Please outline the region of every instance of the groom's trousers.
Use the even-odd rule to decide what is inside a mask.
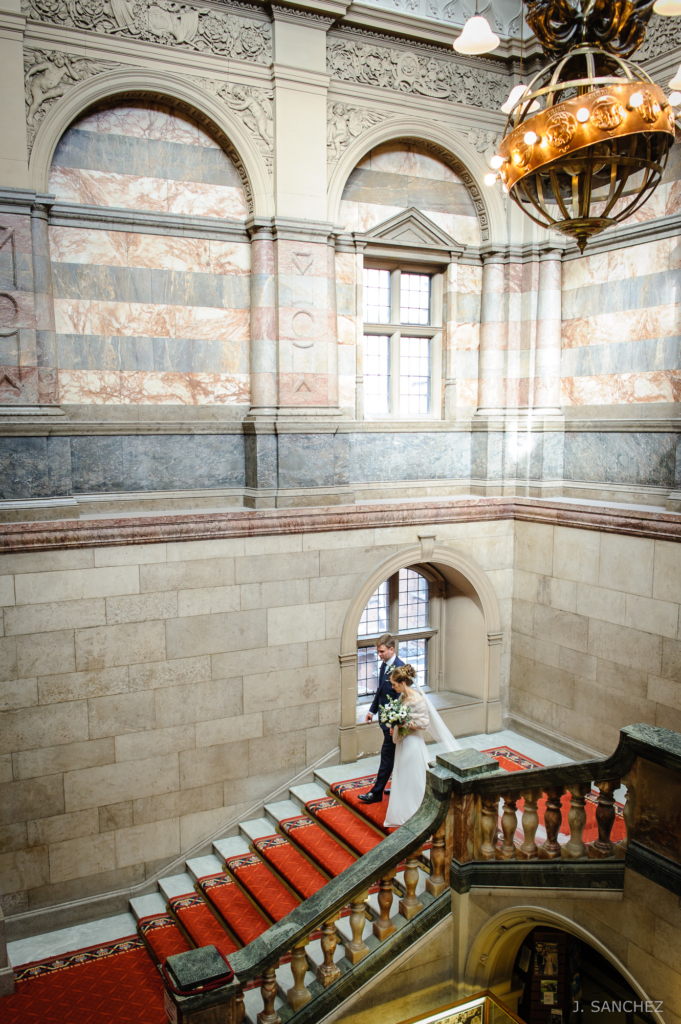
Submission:
[[[384,738],[380,754],[380,765],[376,780],[371,791],[377,795],[382,795],[387,785],[394,766],[395,752],[395,744],[390,734],[389,728],[382,728]]]

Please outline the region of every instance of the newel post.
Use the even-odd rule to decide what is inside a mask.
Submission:
[[[498,762],[493,758],[472,748],[437,755],[436,761],[438,765],[448,770],[453,777],[454,781],[449,810],[445,820],[444,847],[445,873],[449,872],[449,867],[452,861],[462,864],[479,858],[482,841],[481,824],[479,810],[480,799],[473,790],[473,784],[478,776],[502,774]]]
[[[169,1024],[239,1024],[240,1011],[243,1006],[243,993],[237,977],[229,984],[205,991],[198,991],[185,995],[178,994],[164,974],[164,1007]],[[215,947],[207,946],[169,957],[165,963],[175,979],[182,979],[185,985],[199,986],[210,982],[210,974],[215,968]]]

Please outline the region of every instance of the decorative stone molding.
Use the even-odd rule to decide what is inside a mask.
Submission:
[[[484,154],[490,151],[496,152],[502,138],[502,133],[477,128],[473,128],[466,134],[466,140],[479,154]]]
[[[111,62],[78,57],[61,51],[32,49],[24,49],[24,72],[28,151],[31,152],[37,132],[50,107],[63,96],[65,92],[76,84],[96,75],[118,68],[121,65]]]
[[[443,59],[412,49],[402,49],[346,38],[329,38],[327,46],[327,68],[333,79],[374,86],[403,93],[419,95],[463,104],[497,110],[508,94],[508,80],[506,76],[471,65],[463,65],[453,59]]]
[[[269,63],[272,58],[272,37],[270,23],[242,17],[211,8],[199,8],[169,0],[23,0],[22,13],[30,20],[90,30],[105,34],[134,37],[141,40],[203,52],[209,52],[254,63]]]
[[[357,138],[372,126],[397,115],[391,112],[381,112],[361,107],[350,106],[341,102],[327,102],[327,162],[334,165],[340,158],[346,147],[353,139]]]
[[[681,22],[676,18],[664,17],[653,13],[647,28],[644,42],[632,58],[637,61],[643,61],[647,59],[659,56],[681,46]]]
[[[490,236],[490,227],[486,208],[479,188],[475,179],[468,169],[448,150],[438,144],[416,138],[403,138],[399,140],[411,145],[417,145],[423,147],[440,161],[452,169],[466,186],[477,213],[482,242],[488,241]]]
[[[263,156],[269,173],[272,175],[274,142],[273,106],[274,94],[272,90],[236,83],[227,83],[195,77],[191,79],[202,88],[216,96],[225,103],[228,108],[240,118],[256,146]]]

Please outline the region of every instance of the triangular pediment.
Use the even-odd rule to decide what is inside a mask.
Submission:
[[[355,234],[355,238],[360,238],[367,243],[376,243],[381,244],[392,243],[397,246],[401,246],[463,252],[465,246],[459,243],[417,208],[411,207],[388,219],[361,234]]]

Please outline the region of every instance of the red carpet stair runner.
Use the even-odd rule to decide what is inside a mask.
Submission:
[[[240,824],[240,835],[216,841],[211,855],[187,861],[187,872],[160,880],[159,892],[130,901],[137,923],[138,936],[25,967],[18,972],[17,992],[2,1001],[3,1023],[12,1024],[105,1024],[130,1021],[160,1024],[165,1020],[160,979],[155,964],[163,964],[168,956],[199,946],[215,945],[225,956],[248,944],[378,844],[391,831],[384,824],[388,800],[365,806],[357,797],[371,788],[374,775],[325,784],[314,783],[292,788],[291,799],[265,806],[267,816]],[[484,751],[497,759],[502,767],[511,772],[542,766],[506,746]],[[595,794],[587,799],[586,843],[597,837]],[[621,806],[617,805],[613,841],[625,835]],[[563,820],[561,833],[568,835],[567,818],[571,798],[568,793],[562,798]],[[336,926],[342,935],[348,908]],[[313,935],[307,952],[312,956],[317,936]],[[539,802],[540,822],[546,804]],[[520,827],[515,837],[522,840]]]

